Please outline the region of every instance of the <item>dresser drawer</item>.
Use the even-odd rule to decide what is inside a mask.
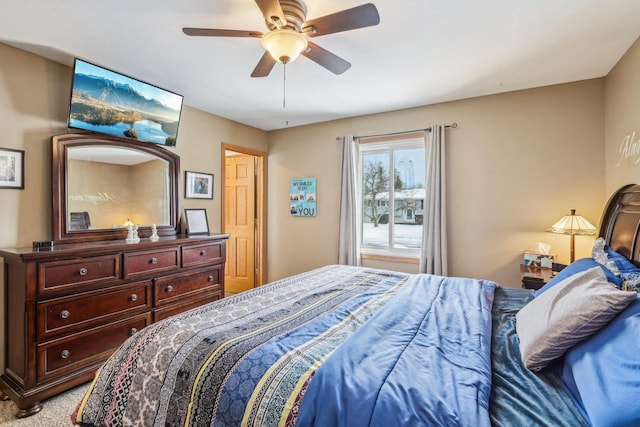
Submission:
[[[106,284],[120,279],[121,273],[120,254],[111,255],[91,257],[76,259],[45,262],[38,264],[38,293],[43,294],[49,292],[67,290],[73,288],[92,287],[89,285]]]
[[[196,245],[184,246],[182,248],[182,267],[192,267],[208,265],[212,265],[217,263],[221,263],[225,261],[225,245],[221,242],[217,242],[213,243],[208,243]]]
[[[179,269],[180,265],[180,258],[179,247],[169,249],[150,251],[124,253],[124,275],[125,279],[129,279],[139,277],[150,277],[156,274],[168,272]]]
[[[38,339],[47,339],[61,333],[68,333],[102,323],[110,318],[121,317],[150,309],[152,305],[151,290],[151,280],[128,285],[120,286],[108,291],[103,290],[88,292],[82,294],[38,303]]]
[[[208,293],[202,296],[178,303],[168,305],[154,311],[153,317],[153,321],[157,322],[166,318],[186,311],[223,298],[222,291]]]
[[[66,373],[84,368],[92,364],[98,364],[107,358],[131,335],[151,323],[151,313],[144,313],[134,317],[110,323],[110,324],[95,328],[63,338],[38,345],[38,360],[37,381],[42,382]]]
[[[154,282],[154,305],[168,304],[177,300],[181,300],[204,292],[211,293],[209,292],[223,291],[223,279],[222,266],[218,265],[208,269],[199,271],[173,275],[155,279]]]

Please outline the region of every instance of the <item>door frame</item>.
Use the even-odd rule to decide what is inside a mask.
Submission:
[[[221,225],[222,233],[226,232],[225,228],[226,178],[226,151],[232,151],[243,154],[250,155],[257,159],[256,166],[256,186],[255,190],[256,198],[256,214],[258,222],[256,226],[255,259],[255,286],[257,287],[266,283],[267,273],[266,269],[267,263],[267,216],[267,156],[265,152],[225,143],[221,143],[221,160],[222,164],[221,183],[222,194],[221,201]]]

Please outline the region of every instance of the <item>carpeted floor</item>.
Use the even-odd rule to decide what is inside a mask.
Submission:
[[[47,427],[72,426],[71,415],[82,398],[84,393],[90,384],[87,383],[70,390],[67,392],[44,401],[42,410],[33,416],[21,419],[16,419],[17,407],[12,401],[0,401],[0,426],[5,427],[13,426],[20,427]]]

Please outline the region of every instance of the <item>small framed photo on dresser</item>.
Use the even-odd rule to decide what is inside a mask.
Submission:
[[[24,189],[24,151],[10,149],[0,148],[0,189]]]
[[[186,232],[188,236],[199,235],[208,235],[209,233],[208,221],[206,211],[205,209],[185,209]]]

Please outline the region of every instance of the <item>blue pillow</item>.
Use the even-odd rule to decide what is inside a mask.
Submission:
[[[640,426],[640,405],[637,400],[640,387],[640,338],[640,293],[634,302],[595,335],[572,348],[566,353],[563,367],[562,378],[571,395],[578,400],[594,427],[613,427]]]
[[[613,260],[621,273],[640,273],[640,268],[636,266],[630,261],[625,257],[614,250],[607,246],[606,248],[606,252],[609,260]]]
[[[591,258],[583,258],[575,261],[561,271],[545,285],[534,293],[534,297],[536,297],[563,280],[575,274],[588,270],[598,265],[603,270],[609,282],[620,288],[622,283],[622,279],[616,276],[608,269]]]

